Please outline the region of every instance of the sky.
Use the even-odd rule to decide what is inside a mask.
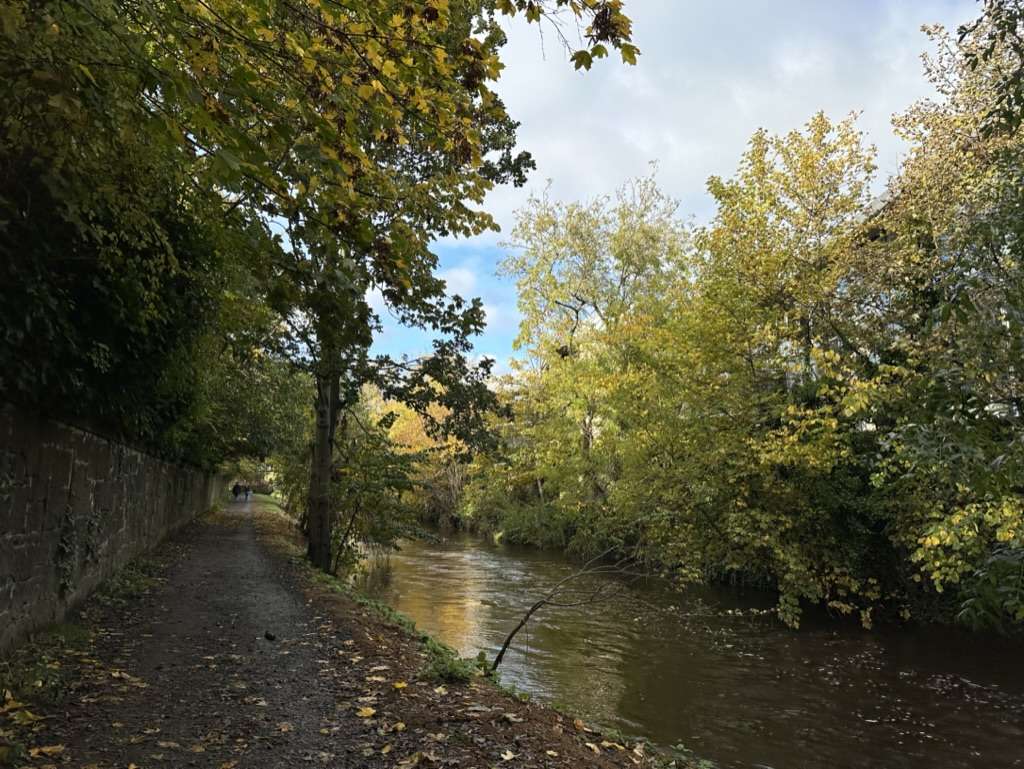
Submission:
[[[474,341],[475,353],[496,359],[496,371],[506,370],[519,324],[514,281],[495,274],[518,208],[548,186],[554,199],[585,200],[612,192],[627,179],[648,173],[651,161],[657,162],[659,184],[679,201],[680,218],[706,223],[715,212],[705,184],[709,175],[731,177],[751,135],[760,127],[779,134],[799,127],[820,109],[836,120],[857,111],[859,127],[877,148],[880,183],[897,169],[905,148],[891,130],[891,117],[932,92],[921,67],[921,55],[930,47],[921,25],[941,24],[952,30],[980,14],[975,0],[626,0],[626,12],[634,22],[633,39],[642,52],[636,66],[623,65],[615,54],[595,63],[591,72],[577,72],[551,34],[517,19],[506,24],[509,41],[501,55],[506,67],[496,88],[512,117],[520,122],[519,148],[530,151],[538,165],[524,188],[495,188],[484,203],[503,231],[463,240],[441,240],[434,245],[450,293],[482,298],[489,322],[486,331]],[[384,327],[373,348],[380,353],[415,356],[430,350],[430,336],[398,326],[383,310]]]

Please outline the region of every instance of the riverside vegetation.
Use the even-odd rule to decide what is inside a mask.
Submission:
[[[652,176],[631,181],[612,196],[577,204],[536,197],[520,212],[502,269],[517,281],[522,321],[514,372],[495,384],[500,408],[490,423],[499,440],[461,464],[457,444],[433,442],[416,417],[369,392],[363,401],[366,421],[378,427],[377,439],[419,458],[389,502],[366,504],[389,512],[368,526],[426,516],[522,542],[589,555],[610,549],[682,581],[725,580],[776,589],[781,620],[798,626],[803,606],[819,605],[870,627],[876,620],[938,620],[1012,632],[1024,622],[1024,383],[1021,378],[1024,277],[1021,263],[1023,146],[1018,124],[1006,124],[997,97],[1020,58],[999,43],[995,22],[984,19],[957,37],[937,28],[928,31],[938,51],[925,65],[939,96],[910,106],[893,124],[911,147],[898,175],[878,184],[873,154],[852,117],[836,122],[821,114],[783,137],[755,133],[734,177],[708,181],[718,212],[707,226],[687,225]],[[339,485],[352,500],[380,494],[381,473],[352,471]],[[361,430],[350,445],[369,448]]]
[[[896,177],[876,180],[874,154],[850,117],[837,122],[820,113],[787,135],[754,134],[733,178],[708,181],[718,212],[705,227],[686,224],[653,175],[629,182],[612,196],[578,204],[536,197],[520,212],[502,269],[517,281],[522,322],[514,371],[494,383],[499,407],[489,418],[496,442],[476,447],[431,438],[428,421],[375,391],[366,391],[338,448],[345,469],[334,485],[351,539],[338,538],[338,549],[366,539],[388,546],[422,518],[589,556],[609,549],[683,582],[726,580],[775,589],[780,619],[796,627],[806,606],[820,606],[870,627],[875,621],[937,620],[1014,633],[1024,621],[1024,384],[1021,377],[1024,276],[1021,263],[1024,149],[1019,124],[1000,98],[1020,65],[1020,51],[1002,39],[1001,6],[991,5],[988,15],[956,36],[938,28],[928,30],[937,52],[925,64],[938,96],[913,105],[893,121],[910,150]],[[306,465],[295,454],[279,463],[290,498],[301,504]]]

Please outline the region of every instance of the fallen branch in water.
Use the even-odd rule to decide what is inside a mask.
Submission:
[[[579,606],[595,602],[617,589],[621,590],[625,588],[624,584],[605,583],[586,593],[582,597],[572,596],[571,600],[563,600],[559,597],[576,581],[582,578],[605,574],[631,574],[625,567],[630,559],[623,559],[611,564],[599,563],[614,550],[610,548],[586,562],[580,569],[557,582],[545,595],[531,605],[515,628],[509,633],[490,668],[491,673],[496,671],[517,634],[524,628],[535,613],[545,606],[564,608]],[[635,578],[644,575],[632,574]]]

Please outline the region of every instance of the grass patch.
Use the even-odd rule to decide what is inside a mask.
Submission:
[[[6,699],[8,691],[13,699],[53,705],[63,702],[68,692],[68,685],[64,664],[72,653],[83,653],[91,643],[91,634],[87,628],[73,623],[60,623],[34,634],[24,643],[0,660],[0,699]]]
[[[249,502],[252,508],[255,513],[267,513],[287,517],[278,501],[271,495],[254,493]]]
[[[162,566],[155,560],[143,556],[131,561],[103,583],[94,595],[95,602],[108,607],[122,607],[139,598],[159,583]]]
[[[501,682],[499,679],[497,682],[497,687],[508,695],[524,703],[531,701],[531,696],[529,692],[519,690],[514,684]],[[565,709],[551,708],[565,715],[570,715]]]
[[[85,654],[92,641],[92,632],[85,626],[72,621],[59,623],[33,634],[23,643],[0,660],[0,700],[8,690],[14,698],[42,704],[57,705],[65,699],[68,689],[64,666],[71,656]],[[159,583],[163,566],[152,558],[140,557],[131,561],[102,583],[89,601],[108,608],[121,608],[131,604]]]
[[[343,591],[359,605],[371,611],[381,619],[388,623],[399,627],[412,636],[421,638],[425,635],[417,630],[415,623],[410,617],[386,604],[361,594],[349,587],[343,585]]]
[[[449,683],[466,683],[479,673],[476,661],[460,657],[455,650],[425,633],[420,633],[420,642],[427,655],[427,661],[420,674],[430,681]]]

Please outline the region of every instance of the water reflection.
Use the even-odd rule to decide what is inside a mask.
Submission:
[[[429,555],[431,580],[415,579],[415,564],[421,559],[410,559],[411,552],[405,555],[377,557],[369,563],[362,588],[367,594],[379,597],[415,619],[418,625],[465,654],[487,631],[481,626],[485,613],[481,611],[487,578],[474,564],[471,552],[462,553],[439,549]],[[449,591],[448,600],[438,600],[438,586],[457,585],[458,591]]]
[[[872,633],[824,622],[794,634],[747,610],[771,604],[766,596],[694,589],[682,597],[657,583],[626,584],[619,580],[618,598],[571,609],[545,609],[521,636],[501,667],[503,680],[544,700],[559,703],[588,719],[669,745],[681,744],[725,766],[746,767],[758,764],[784,769],[827,766],[841,768],[1024,767],[1024,646],[933,630],[926,633]],[[412,617],[419,626],[471,657],[483,648],[491,657],[530,604],[576,567],[553,554],[485,544],[460,536],[434,543],[412,543],[369,569],[362,588]],[[618,580],[605,574],[593,580]]]

